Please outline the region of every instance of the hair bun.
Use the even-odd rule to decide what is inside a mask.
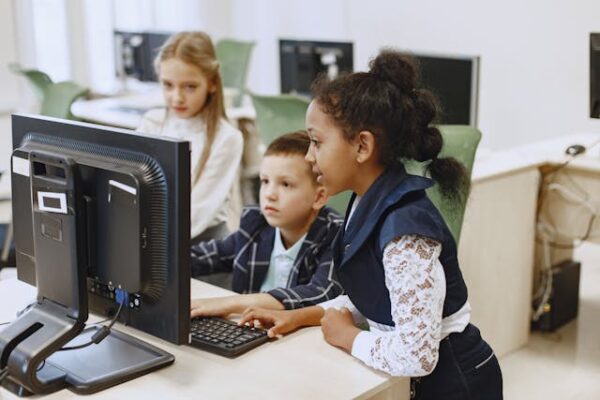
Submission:
[[[369,72],[381,80],[389,82],[399,87],[402,92],[409,93],[415,88],[416,80],[416,67],[411,57],[403,54],[395,50],[385,49],[374,59],[369,64],[370,70]]]

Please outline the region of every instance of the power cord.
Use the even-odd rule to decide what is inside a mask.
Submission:
[[[80,345],[71,346],[63,347],[57,351],[66,351],[75,350],[87,347],[93,344],[98,344],[107,337],[110,333],[112,326],[114,325],[118,318],[124,305],[124,304],[128,304],[128,293],[120,289],[116,289],[116,300],[119,304],[119,307],[115,315],[108,326],[103,326],[92,336],[91,340],[87,342]]]
[[[538,289],[533,297],[534,303],[532,317],[533,322],[538,321],[542,314],[546,311],[547,305],[551,295],[553,282],[551,248],[566,249],[572,249],[577,247],[577,243],[567,244],[556,243],[556,237],[569,237],[570,235],[560,231],[552,222],[548,220],[538,211],[538,217],[536,241],[542,245],[542,262],[540,274],[540,281]],[[564,201],[583,207],[590,215],[586,230],[582,237],[573,238],[576,242],[580,243],[586,240],[592,236],[592,230],[596,218],[600,216],[600,213],[589,200],[584,189],[580,188],[572,181],[573,185],[583,193],[578,193],[566,186],[555,182],[557,172],[561,170],[574,160],[578,155],[573,155],[567,160],[550,171],[546,172],[543,184],[540,190],[542,203],[549,192],[554,192],[559,194]],[[600,144],[600,139],[588,146],[587,150]]]

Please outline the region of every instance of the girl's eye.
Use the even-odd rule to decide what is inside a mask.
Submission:
[[[185,87],[189,90],[193,90],[197,89],[197,85],[188,85]]]
[[[263,179],[260,180],[261,185],[269,184],[268,183],[268,179],[263,178]]]
[[[162,85],[164,88],[168,89],[172,88],[172,84],[169,82],[163,82]]]
[[[283,182],[283,186],[286,188],[290,187],[291,185],[287,182]]]

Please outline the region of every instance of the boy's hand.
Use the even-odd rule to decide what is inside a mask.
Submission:
[[[256,321],[259,321],[263,327],[268,328],[267,334],[271,338],[281,334],[287,333],[296,329],[300,326],[294,318],[294,311],[276,310],[272,310],[252,307],[244,311],[238,325],[242,325],[248,323],[252,324]]]
[[[217,298],[195,299],[191,300],[191,317],[210,316],[215,316],[226,317],[234,311],[234,304],[233,297],[221,297]]]
[[[322,330],[325,340],[330,344],[343,349],[350,353],[352,351],[352,347],[355,337],[360,333],[360,329],[356,327],[350,311],[346,307],[339,310],[331,308],[326,310],[321,322]]]

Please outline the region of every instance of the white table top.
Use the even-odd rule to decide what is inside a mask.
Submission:
[[[277,340],[265,344],[235,359],[229,359],[187,346],[178,346],[161,340],[132,328],[116,324],[117,329],[136,336],[175,355],[177,361],[172,365],[85,398],[104,399],[126,398],[137,399],[205,398],[210,399],[224,398],[265,399],[299,399],[322,398],[334,399],[367,398],[387,389],[392,385],[399,385],[401,389],[407,387],[408,378],[393,378],[369,368],[343,351],[329,345],[323,340],[320,327],[306,328]],[[0,322],[7,321],[14,317],[16,311],[21,309],[35,298],[35,288],[12,278],[0,280]],[[212,297],[229,294],[231,292],[192,279],[192,297]],[[76,398],[76,394],[67,390],[62,390],[43,398],[52,399]],[[18,398],[4,390],[0,389],[0,399]],[[408,393],[399,393],[397,397],[408,398]]]
[[[565,162],[573,158],[565,154],[566,148],[574,144],[580,144],[586,146],[586,152],[572,159],[569,163],[569,168],[582,168],[596,171],[600,171],[600,133],[576,133],[504,150],[496,151],[482,151],[476,155],[471,178],[473,183],[530,168],[536,168],[545,164],[557,164]]]
[[[71,112],[77,117],[90,122],[132,129],[136,129],[139,125],[144,112],[152,108],[164,107],[164,102],[161,91],[159,89],[143,93],[89,100],[79,100],[72,104],[71,108]],[[255,119],[255,110],[246,100],[243,105],[239,107],[226,107],[226,111],[227,115],[230,120],[238,120],[242,118]]]

